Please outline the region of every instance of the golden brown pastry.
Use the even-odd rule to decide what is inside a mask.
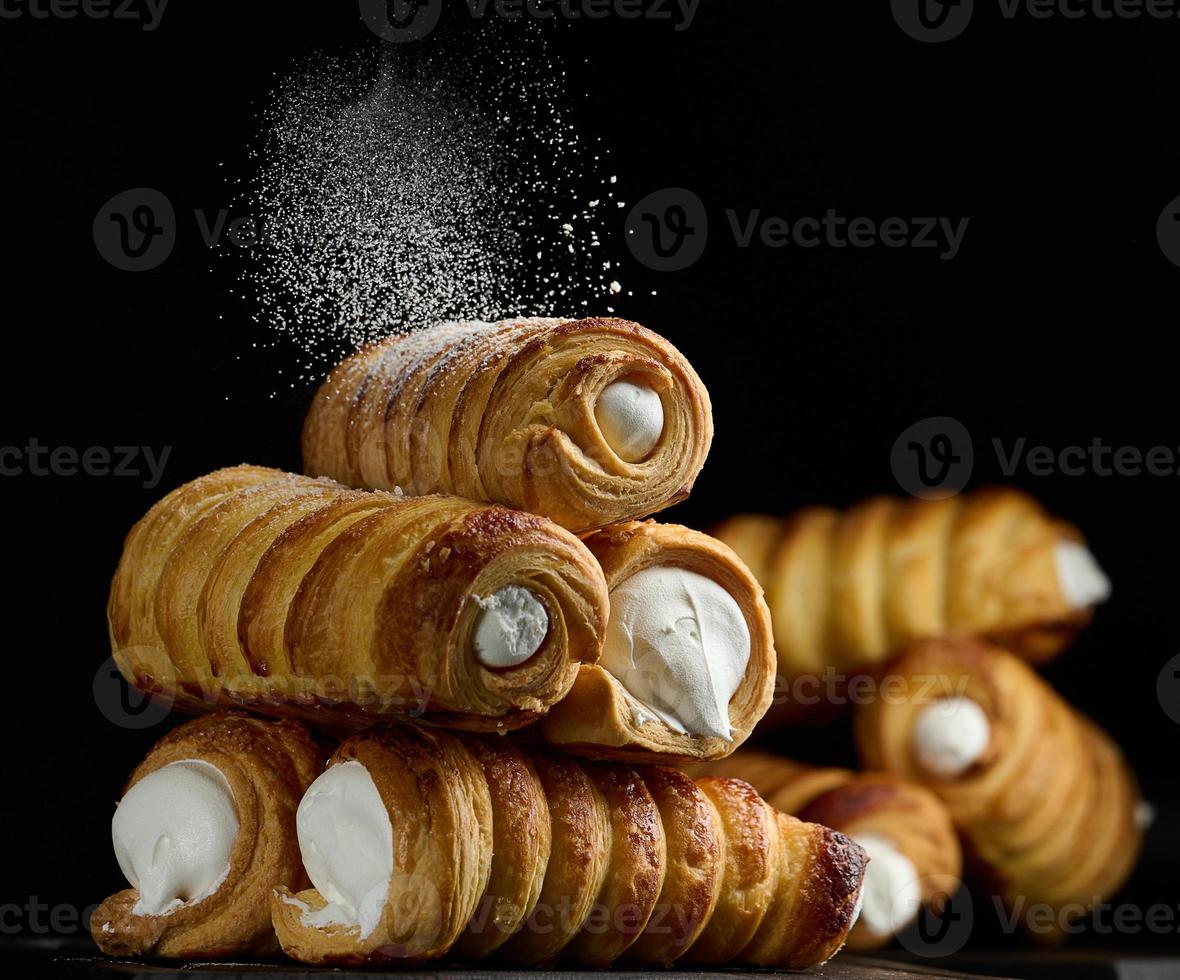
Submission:
[[[371,964],[386,960],[487,959],[517,969],[559,962],[583,968],[602,968],[620,959],[635,965],[744,963],[757,966],[801,968],[824,962],[840,948],[854,919],[866,861],[860,848],[835,831],[776,812],[742,781],[710,777],[696,781],[676,770],[579,761],[545,754],[527,755],[509,741],[405,725],[373,729],[344,741],[299,807],[298,834],[313,888],[299,892],[279,887],[271,900],[275,928],[285,953],[305,963]]]
[[[1134,868],[1142,843],[1141,802],[1135,779],[1111,739],[1062,700],[1026,663],[1008,652],[975,641],[933,640],[916,643],[888,668],[905,682],[897,698],[882,699],[860,708],[856,717],[857,742],[865,765],[927,786],[944,801],[967,844],[969,857],[1013,909],[1042,903],[1061,912],[1056,927],[1095,903],[1111,898]]]
[[[443,496],[409,497],[349,490],[327,481],[245,466],[215,472],[181,487],[159,502],[130,532],[111,590],[108,611],[114,659],[128,682],[193,711],[228,704],[316,721],[334,728],[356,729],[377,719],[421,714],[462,728],[503,729],[530,723],[570,689],[580,662],[597,659],[607,615],[605,582],[597,563],[577,538],[543,518]]]
[[[708,535],[680,526],[649,521],[614,525],[584,539],[602,567],[610,592],[610,617],[601,660],[581,666],[572,690],[545,718],[541,729],[546,740],[566,752],[632,762],[710,759],[729,754],[745,740],[766,711],[773,695],[775,660],[770,619],[760,586],[733,551]]]
[[[301,797],[322,769],[322,757],[304,728],[294,721],[264,721],[229,712],[219,712],[184,723],[160,740],[132,774],[113,818],[112,830],[117,858],[132,887],[112,895],[97,907],[91,920],[92,937],[105,954],[194,960],[278,951],[267,900],[275,886],[301,888],[306,881],[296,836],[295,813]]]
[[[913,921],[922,906],[938,904],[959,887],[963,859],[956,831],[946,807],[929,789],[884,773],[857,773],[846,769],[813,767],[767,752],[743,749],[723,760],[688,767],[693,776],[711,774],[742,779],[750,783],[771,806],[808,822],[823,824],[848,835],[865,849],[870,859],[865,878],[863,909],[847,941],[850,949],[873,949],[883,946]]]
[[[1050,515],[1030,496],[1013,489],[988,489],[940,500],[872,498],[843,513],[827,508],[805,509],[782,521],[760,516],[735,516],[716,529],[717,536],[735,549],[765,588],[773,619],[779,662],[779,701],[802,701],[795,680],[834,671],[872,670],[906,643],[927,636],[975,636],[1002,643],[1030,660],[1041,661],[1058,654],[1091,618],[1093,605],[1107,597],[1110,586],[1075,527]]]
[[[520,319],[495,323],[451,323],[377,342],[352,355],[331,372],[313,401],[303,429],[304,469],[352,486],[402,490],[410,495],[443,492],[542,514],[578,532],[652,514],[686,497],[706,457],[713,434],[708,392],[686,360],[668,341],[636,324],[608,317],[576,320]]]

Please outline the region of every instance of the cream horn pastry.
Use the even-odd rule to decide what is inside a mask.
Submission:
[[[113,817],[112,834],[116,858],[131,887],[107,898],[93,913],[90,924],[94,940],[105,953],[122,956],[150,956],[175,959],[205,959],[277,951],[267,900],[274,887],[301,888],[306,880],[296,835],[296,809],[303,794],[322,770],[322,757],[304,728],[296,721],[264,721],[221,711],[184,723],[159,741],[132,774]]]
[[[1077,528],[1048,514],[1034,499],[1014,489],[994,488],[940,500],[872,498],[843,513],[829,508],[807,508],[784,520],[750,515],[731,518],[714,531],[739,554],[762,583],[773,618],[781,681],[788,686],[794,678],[823,674],[825,670],[871,670],[910,641],[924,637],[953,636],[989,638],[1036,662],[1056,655],[1091,618],[1094,606],[1108,597],[1111,588]]]
[[[280,886],[271,899],[274,925],[285,953],[306,964],[366,965],[392,961],[482,961],[519,970],[560,963],[579,968],[603,968],[617,961],[639,966],[740,964],[795,969],[822,964],[840,948],[855,918],[865,868],[864,852],[840,833],[776,812],[742,781],[712,777],[694,781],[675,769],[581,762],[571,757],[527,752],[507,740],[400,724],[372,729],[344,741],[298,807],[298,836],[312,888],[300,891]]]
[[[609,588],[610,614],[601,660],[581,666],[571,692],[553,708],[542,724],[543,737],[553,746],[581,755],[635,762],[711,759],[727,755],[745,740],[766,711],[773,695],[775,658],[769,614],[758,583],[730,548],[705,534],[681,526],[647,521],[614,525],[584,539],[602,568]]]
[[[713,432],[709,394],[686,359],[666,340],[639,325],[613,317],[583,319],[517,319],[494,323],[450,323],[389,338],[364,348],[335,367],[318,391],[306,418],[303,435],[304,467],[309,474],[327,476],[351,486],[390,490],[396,487],[408,494],[447,493],[542,514],[568,529],[583,531],[654,513],[686,497],[706,458]]]
[[[1112,739],[1067,704],[1022,660],[1004,650],[975,641],[933,640],[916,643],[888,667],[904,684],[898,695],[860,707],[855,720],[857,740],[865,766],[924,784],[942,799],[965,840],[974,866],[1013,910],[1039,902],[1059,912],[1052,928],[1059,935],[1065,923],[1096,903],[1111,899],[1132,871],[1141,849],[1143,808],[1135,779]]]
[[[569,691],[580,663],[597,659],[607,618],[607,591],[600,567],[578,538],[542,517],[438,495],[411,498],[389,493],[352,491],[329,481],[245,466],[212,473],[179,488],[159,502],[129,533],[111,590],[108,611],[114,659],[129,683],[193,711],[229,704],[354,730],[381,718],[419,714],[460,727],[495,730],[528,724]]]
[[[855,950],[875,949],[885,945],[915,919],[922,906],[937,906],[959,887],[962,873],[962,854],[956,831],[947,809],[933,792],[920,785],[885,773],[859,773],[844,769],[809,766],[768,752],[743,749],[724,759],[688,768],[691,775],[711,774],[742,779],[750,783],[773,807],[805,821],[827,825],[856,841],[869,855],[861,913],[849,937],[848,947]]]

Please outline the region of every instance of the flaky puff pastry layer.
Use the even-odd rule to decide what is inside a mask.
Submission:
[[[402,490],[409,494],[448,493],[543,514],[566,528],[581,531],[652,514],[687,496],[706,458],[712,437],[711,407],[706,389],[684,357],[666,340],[638,325],[621,319],[595,318],[578,320],[524,319],[495,323],[451,323],[370,344],[334,368],[318,392],[306,418],[302,440],[305,470],[352,486]],[[665,426],[656,447],[640,462],[626,462],[609,445],[594,416],[598,397],[607,386],[623,378],[642,384],[659,393]]]
[[[508,741],[406,726],[375,729],[343,742],[330,764],[356,759],[367,767],[391,818],[394,864],[386,904],[376,928],[363,940],[357,927],[306,922],[306,911],[324,908],[319,892],[278,889],[271,901],[275,927],[285,953],[306,963],[367,964],[385,960],[478,959],[520,968],[559,962],[593,969],[621,960],[636,965],[740,963],[798,969],[824,962],[841,947],[853,919],[866,863],[864,852],[837,832],[775,812],[744,782],[718,778],[694,781],[678,770],[580,762],[570,757],[526,753]]]
[[[163,915],[136,915],[132,911],[140,896],[136,889],[124,889],[99,904],[91,919],[92,937],[105,954],[120,956],[151,956],[174,959],[210,959],[245,953],[267,953],[279,950],[269,915],[268,898],[275,887],[302,888],[307,882],[296,836],[295,814],[302,795],[322,770],[323,758],[303,726],[294,721],[265,721],[230,712],[219,712],[186,722],[162,738],[133,772],[123,794],[147,775],[177,761],[196,760],[212,764],[222,773],[231,788],[239,827],[226,877],[211,895]]]
[[[991,488],[941,500],[872,498],[842,513],[828,508],[808,508],[782,520],[761,516],[737,516],[726,521],[713,532],[736,550],[763,584],[773,617],[781,681],[837,670],[872,669],[913,639],[941,636],[985,637],[1000,642],[1032,661],[1046,660],[1060,652],[1091,618],[1092,609],[1072,607],[1058,579],[1054,551],[1059,542],[1084,543],[1077,528],[1048,514],[1034,499],[1014,489]]]
[[[917,874],[923,905],[938,905],[960,886],[962,871],[962,850],[948,810],[935,794],[919,784],[884,773],[859,773],[840,768],[814,767],[767,752],[743,749],[723,760],[691,766],[687,771],[694,776],[710,774],[742,779],[750,783],[771,806],[809,822],[821,823],[848,835],[871,834],[886,838],[912,863]],[[858,921],[848,937],[849,949],[874,949],[887,945],[893,936],[872,932],[864,921]]]
[[[460,727],[495,729],[527,725],[569,690],[579,663],[598,658],[607,616],[607,592],[600,567],[577,538],[544,518],[442,496],[417,497],[349,490],[331,482],[245,465],[212,473],[183,486],[156,504],[128,535],[110,593],[108,612],[114,659],[129,683],[190,711],[230,704],[272,714],[305,718],[334,729],[353,730],[391,716],[421,715]],[[490,671],[478,662],[471,641],[479,609],[475,600],[508,585],[525,586],[542,602],[549,619],[548,633],[536,655],[514,668]]]
[[[1065,919],[1113,896],[1132,871],[1141,849],[1140,794],[1133,774],[1110,738],[1066,703],[1022,660],[1000,648],[973,641],[920,641],[888,666],[905,683],[896,696],[859,707],[854,724],[863,764],[926,785],[944,801],[967,844],[968,857],[1013,910],[1041,903],[1060,911],[1052,933],[1057,936]],[[913,732],[920,712],[933,702],[933,690],[952,691],[977,703],[987,715],[991,735],[986,754],[957,778],[940,778],[921,766],[912,748]]]
[[[642,570],[658,566],[682,568],[712,579],[734,598],[745,619],[752,645],[744,677],[729,703],[732,739],[679,733],[649,712],[637,713],[638,704],[619,680],[598,664],[582,664],[570,693],[550,711],[540,727],[546,741],[562,750],[589,757],[640,763],[686,761],[720,758],[737,749],[767,711],[774,694],[776,660],[770,615],[759,583],[738,556],[727,545],[703,533],[678,525],[644,521],[614,525],[583,539],[601,566],[610,590]],[[664,682],[672,686],[678,679],[670,675]]]

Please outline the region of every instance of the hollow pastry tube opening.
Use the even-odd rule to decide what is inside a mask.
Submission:
[[[957,696],[944,698],[922,708],[916,717],[911,736],[912,751],[920,767],[927,773],[938,778],[949,779],[957,778],[985,757],[991,741],[991,725],[987,714],[977,702],[967,697]]]
[[[649,713],[680,734],[733,739],[729,703],[743,679],[750,656],[751,638],[745,617],[735,598],[712,578],[684,568],[668,565],[650,565],[625,579],[610,591],[611,612],[600,665],[620,682],[634,701],[635,721],[641,725]]]
[[[595,417],[607,445],[625,462],[638,463],[647,458],[658,443],[663,433],[665,423],[663,403],[658,392],[637,376],[628,376],[608,384],[598,396],[594,409]]]
[[[217,890],[229,874],[232,852],[240,829],[234,797],[226,777],[217,767],[205,761],[189,759],[173,762],[145,776],[128,790],[117,806],[111,825],[115,856],[130,886],[138,891],[138,899],[131,910],[133,915],[150,916],[168,915],[183,906],[201,901]]]

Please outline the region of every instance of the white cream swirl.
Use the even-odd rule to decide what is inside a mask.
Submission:
[[[728,705],[744,676],[751,652],[749,627],[736,600],[714,580],[695,572],[672,566],[655,566],[641,570],[613,588],[610,595],[611,612],[600,665],[617,678],[638,704],[637,719],[646,710],[676,731],[684,734],[733,738]]]

